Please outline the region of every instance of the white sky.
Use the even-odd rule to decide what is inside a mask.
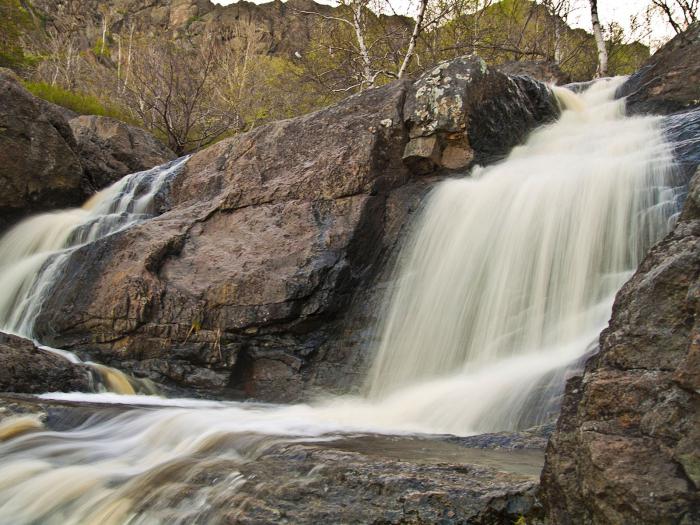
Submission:
[[[618,23],[629,33],[631,17],[638,16],[640,22],[645,21],[645,15],[649,0],[598,0],[598,7],[601,24],[606,25],[614,21]],[[646,34],[646,30],[632,36],[653,48],[672,37],[674,33],[661,17],[655,16],[650,23],[651,34]],[[569,18],[569,24],[575,27],[581,27],[591,32],[590,14],[588,0],[572,0],[575,7]],[[398,13],[411,15],[415,3],[410,0],[392,0],[391,4]],[[226,5],[236,2],[238,0],[211,0],[215,3]],[[331,0],[315,0],[320,3],[331,4],[338,3]],[[251,0],[256,3],[264,3],[270,0]]]

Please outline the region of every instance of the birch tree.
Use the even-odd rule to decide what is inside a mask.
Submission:
[[[598,14],[597,0],[589,0],[591,13],[592,26],[598,54],[598,65],[596,73],[596,77],[603,77],[607,75],[608,58],[605,40],[604,39]]]

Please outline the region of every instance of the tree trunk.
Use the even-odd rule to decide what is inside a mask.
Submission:
[[[398,78],[402,78],[411,60],[414,53],[418,37],[422,29],[422,25],[425,12],[427,6],[428,0],[420,0],[419,10],[406,54],[398,73]]]
[[[591,9],[591,17],[594,35],[598,52],[598,65],[596,73],[596,77],[600,78],[607,75],[607,66],[608,58],[605,41],[604,40],[598,15],[597,0],[589,0]]]

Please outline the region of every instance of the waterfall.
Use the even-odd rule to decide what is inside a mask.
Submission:
[[[115,416],[93,418],[71,431],[19,433],[40,427],[40,422],[27,416],[0,423],[0,454],[0,522],[17,524],[144,523],[199,523],[231,520],[230,495],[246,481],[238,469],[276,443],[313,440],[346,433],[450,433],[464,435],[517,428],[541,422],[554,410],[566,376],[593,348],[610,315],[614,295],[637,266],[647,249],[671,228],[682,197],[674,169],[671,146],[665,142],[659,118],[624,116],[624,102],[613,98],[620,80],[599,81],[581,95],[556,91],[564,109],[559,121],[536,131],[500,163],[439,183],[428,198],[402,249],[379,331],[380,340],[363,396],[328,399],[309,405],[279,406],[107,394],[46,394],[42,398],[150,405],[154,407],[126,409]],[[11,300],[0,296],[0,324],[30,334],[33,314],[67,253],[96,236],[108,235],[149,214],[151,196],[179,164],[149,174],[148,191],[128,188],[137,181],[119,183],[84,207],[46,219],[31,219],[0,240],[2,294],[12,285]],[[10,235],[18,239],[14,251],[7,251]],[[10,316],[20,305],[22,314]]]
[[[162,166],[129,175],[94,195],[80,208],[42,214],[25,220],[12,228],[0,238],[0,330],[31,338],[35,319],[47,294],[51,292],[52,287],[71,253],[81,246],[125,229],[155,214],[154,198],[182,167],[188,158],[182,158]]]
[[[89,198],[81,208],[46,213],[26,219],[12,228],[0,238],[0,330],[32,339],[34,323],[47,295],[52,293],[53,288],[71,254],[83,245],[116,233],[152,216],[155,212],[155,198],[181,169],[188,158],[183,158],[153,169],[129,175]],[[121,372],[103,365],[87,362],[92,372],[96,390],[105,389],[123,394],[133,394],[135,385],[140,391],[154,392],[154,386],[148,381],[129,378]],[[82,362],[69,352],[39,345],[40,349],[58,354],[73,362]]]
[[[580,96],[561,88],[556,92],[566,109],[557,123],[537,130],[500,164],[474,170],[471,177],[448,180],[433,190],[406,246],[394,279],[397,284],[387,299],[378,352],[367,382],[370,397],[378,401],[417,384],[451,375],[450,397],[423,392],[416,402],[425,405],[427,395],[433,402],[424,417],[445,419],[443,404],[458,404],[454,416],[470,429],[488,431],[512,429],[542,421],[547,405],[542,389],[562,387],[565,367],[584,354],[607,323],[615,293],[634,271],[649,247],[666,233],[678,208],[672,153],[655,118],[629,118],[624,115],[624,101],[612,98],[622,79],[598,82]],[[455,384],[462,384],[462,398],[456,397]],[[474,380],[479,388],[465,388]]]

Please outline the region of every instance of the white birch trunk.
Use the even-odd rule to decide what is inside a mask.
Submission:
[[[419,10],[406,54],[398,73],[398,78],[402,78],[410,62],[415,51],[418,36],[422,30],[422,25],[425,12],[427,6],[428,0],[421,0],[420,3]]]
[[[608,57],[605,42],[603,37],[597,9],[597,0],[589,0],[591,9],[591,15],[593,30],[598,52],[598,67],[596,73],[596,77],[603,77],[607,75],[607,67]]]

